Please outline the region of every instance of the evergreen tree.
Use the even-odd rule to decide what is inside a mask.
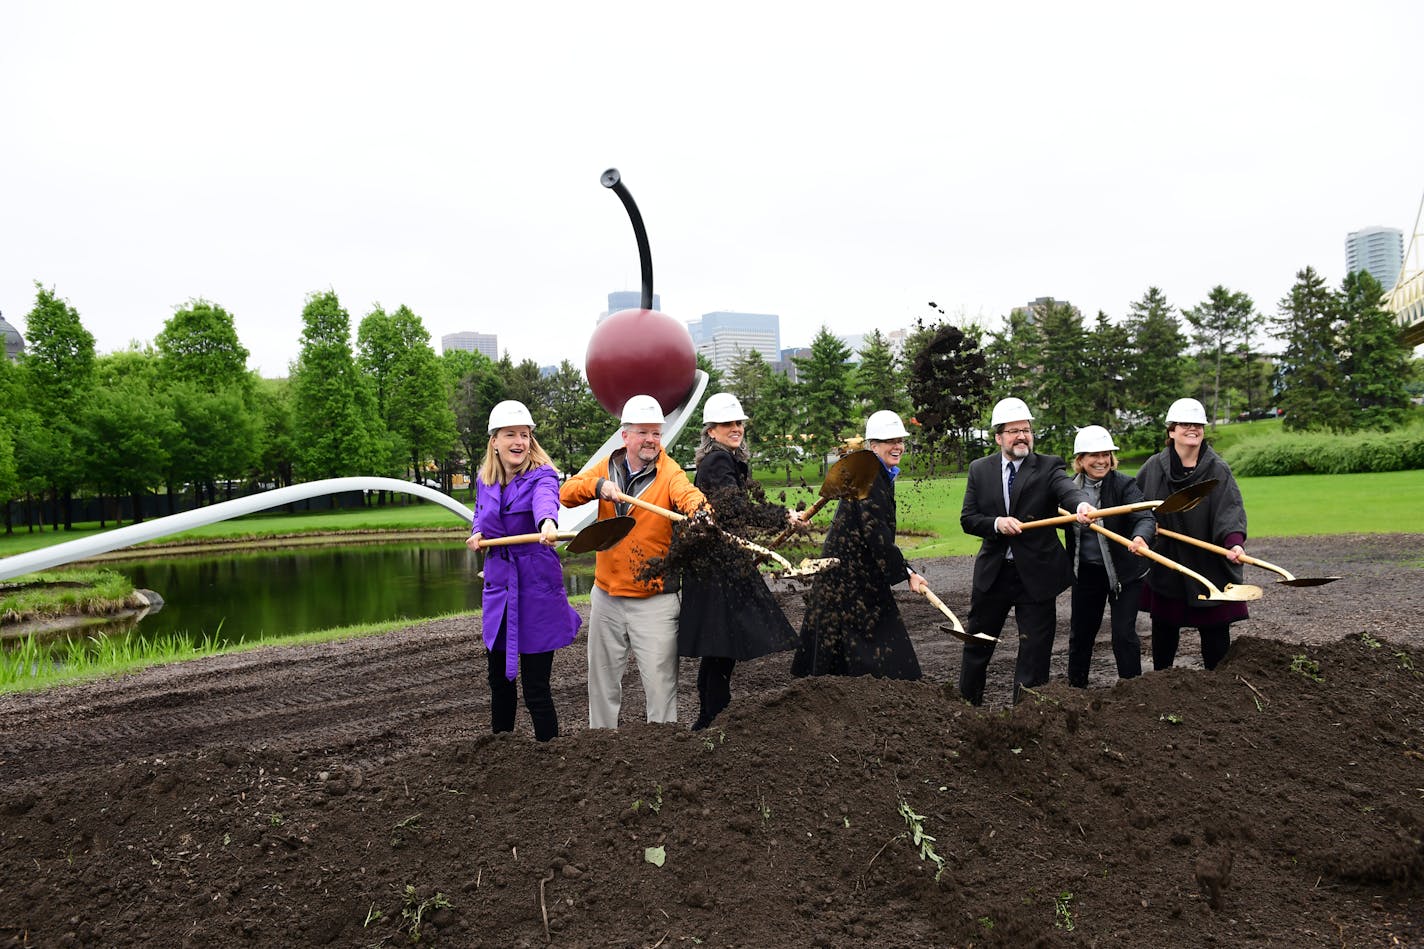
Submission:
[[[838,447],[850,431],[852,423],[852,373],[847,363],[851,350],[823,324],[812,341],[810,357],[794,357],[799,377],[798,392],[803,402],[803,417],[808,445],[817,457],[821,472],[825,469],[827,456]]]
[[[1011,395],[1021,395],[1029,402],[1027,394],[1030,376],[1043,366],[1042,349],[1043,340],[1034,314],[1025,307],[1010,312],[1001,329],[990,333],[984,350],[986,361],[985,367],[989,384],[986,401],[981,412],[985,426],[988,421],[989,402]]]
[[[902,416],[906,413],[909,401],[901,362],[891,349],[889,340],[876,328],[865,340],[859,353],[860,361],[854,372],[854,382],[859,416],[866,419],[872,413],[883,409],[893,411]]]
[[[333,290],[309,295],[302,314],[301,348],[292,375],[298,473],[303,480],[369,474],[382,470],[384,431],[376,411],[374,397],[364,376],[358,370],[351,346],[350,318]]]
[[[1091,357],[1084,361],[1087,413],[1082,424],[1099,424],[1116,433],[1122,428],[1120,418],[1126,407],[1125,380],[1132,355],[1130,332],[1126,327],[1112,323],[1106,313],[1099,310],[1094,325],[1088,332],[1086,344]]]
[[[1297,281],[1278,305],[1276,335],[1285,344],[1280,363],[1281,396],[1278,404],[1285,412],[1284,426],[1289,430],[1320,428],[1345,432],[1353,428],[1353,412],[1341,364],[1339,349],[1342,339],[1341,305],[1338,298],[1310,266],[1297,273]]]
[[[795,472],[800,468],[810,447],[805,419],[805,401],[799,387],[785,373],[773,372],[768,387],[760,394],[755,422],[760,433],[754,448],[756,462],[784,471],[786,486],[792,485]]]
[[[1403,423],[1409,410],[1409,351],[1400,340],[1398,328],[1392,315],[1381,306],[1382,287],[1368,271],[1350,273],[1344,280],[1340,293],[1344,330],[1344,369],[1348,382],[1348,393],[1356,408],[1358,424],[1371,429],[1390,429]]]
[[[768,393],[775,372],[758,350],[754,349],[740,358],[733,366],[727,381],[730,391],[736,394],[750,420],[749,425],[756,425],[759,419],[759,407]]]
[[[942,456],[962,467],[966,464],[966,444],[978,420],[989,389],[986,359],[975,338],[956,327],[942,322],[927,328],[922,320],[916,320],[916,330],[906,342],[908,361],[908,393],[914,416],[921,426],[921,449],[927,454],[931,475]]]
[[[1183,356],[1187,342],[1172,306],[1157,287],[1149,287],[1141,300],[1131,304],[1127,324],[1132,343],[1132,354],[1125,385],[1126,402],[1125,431],[1160,430],[1163,425],[1162,417],[1172,402],[1183,396],[1184,366]]]
[[[1039,322],[1042,370],[1031,377],[1027,390],[1031,395],[1026,398],[1035,415],[1036,444],[1041,450],[1063,455],[1071,452],[1074,432],[1092,417],[1091,372],[1083,353],[1087,352],[1088,337],[1080,311],[1069,304],[1054,302],[1041,308]]]
[[[565,358],[549,380],[548,402],[545,420],[536,433],[540,443],[548,453],[559,472],[576,473],[603,442],[607,416],[596,399],[579,369]]]
[[[1221,403],[1223,364],[1229,373],[1231,356],[1237,344],[1246,337],[1256,307],[1248,294],[1228,290],[1222,285],[1218,285],[1210,291],[1207,299],[1194,308],[1183,311],[1183,315],[1192,327],[1200,358],[1211,371],[1209,393],[1211,398],[1202,400],[1210,406],[1209,417],[1214,421],[1224,415]]]

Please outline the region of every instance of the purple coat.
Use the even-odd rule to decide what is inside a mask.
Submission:
[[[572,644],[582,620],[567,600],[558,554],[539,542],[490,548],[485,551],[482,624],[485,646],[493,648],[503,623],[505,630],[506,678],[515,680],[519,654],[547,652]],[[476,508],[473,529],[487,539],[538,532],[538,524],[548,517],[557,520],[559,508],[557,475],[551,466],[545,465],[519,475],[507,485],[488,485],[477,478]]]

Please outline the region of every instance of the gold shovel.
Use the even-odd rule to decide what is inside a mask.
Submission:
[[[604,551],[618,544],[636,525],[635,519],[626,515],[598,520],[579,531],[562,531],[557,534],[559,542],[567,542],[566,551],[577,554],[592,551]],[[481,548],[535,543],[544,539],[541,533],[530,533],[481,540]]]
[[[1252,557],[1243,553],[1239,562],[1248,563],[1275,572],[1283,577],[1277,583],[1291,586],[1304,587],[1324,585],[1343,578],[1337,576],[1306,578],[1298,578],[1283,568],[1263,560]],[[1159,535],[1178,540],[1191,545],[1226,556],[1230,551],[1226,548],[1159,526],[1156,531]]]
[[[1264,591],[1258,586],[1247,584],[1227,584],[1224,589],[1219,589],[1207,579],[1189,568],[1153,551],[1149,548],[1143,548],[1142,555],[1156,562],[1193,578],[1209,591],[1208,595],[1198,595],[1198,599],[1221,601],[1245,602],[1260,599]],[[1132,548],[1132,542],[1120,535],[1107,529],[1096,523],[1089,524],[1092,530],[1128,548]],[[1061,513],[1068,513],[1060,508]]]
[[[828,469],[820,489],[820,496],[814,504],[800,514],[800,522],[805,525],[831,499],[865,499],[874,485],[882,466],[878,457],[866,448],[846,454]],[[790,535],[797,525],[790,525],[768,545],[777,549]]]
[[[839,564],[838,558],[804,559],[796,566],[775,551],[734,535],[719,527],[724,536],[733,542],[747,549],[777,562],[780,568],[771,574],[776,577],[795,577],[811,575]],[[690,520],[686,515],[650,503],[618,491],[617,496],[618,500],[662,516],[676,522]]]
[[[1178,491],[1161,500],[1144,501],[1095,510],[1089,514],[1090,518],[1096,519],[1144,510],[1152,510],[1156,513],[1164,514],[1187,511],[1197,506],[1218,484],[1217,479],[1208,479]],[[1022,522],[1023,529],[1069,524],[1076,520],[1076,515],[1064,512],[1060,516]]]
[[[940,624],[938,629],[966,643],[982,642],[987,643],[994,643],[999,642],[997,638],[984,633],[969,634],[963,627],[957,617],[939,597],[926,586],[921,593],[950,620],[950,624]]]

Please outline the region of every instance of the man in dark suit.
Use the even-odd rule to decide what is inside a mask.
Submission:
[[[1063,458],[1033,452],[1032,417],[1026,404],[1019,398],[1005,398],[994,406],[991,421],[1000,452],[970,463],[961,517],[963,531],[984,538],[976,558],[967,631],[999,637],[1010,610],[1014,610],[1019,642],[1014,678],[1014,702],[1019,700],[1022,688],[1047,684],[1056,625],[1056,596],[1073,583],[1072,566],[1055,528],[1024,529],[1025,522],[1058,515],[1058,507],[1076,511],[1080,523],[1089,523],[1088,513],[1094,510],[1087,496],[1066,474]],[[982,704],[988,664],[994,652],[994,643],[964,645],[959,687],[961,695],[974,706]]]

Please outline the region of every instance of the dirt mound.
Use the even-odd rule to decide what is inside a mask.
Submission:
[[[525,732],[491,737],[476,622],[448,620],[369,640],[229,656],[39,695],[0,697],[0,945],[544,945],[577,945],[1380,946],[1424,944],[1424,633],[1417,620],[1418,538],[1349,542],[1348,581],[1310,591],[1271,589],[1217,671],[1179,668],[1112,685],[1110,650],[1099,644],[1091,690],[1067,690],[1058,653],[1053,684],[1008,709],[1009,643],[991,665],[990,708],[972,709],[952,697],[959,651],[936,632],[938,614],[908,592],[899,602],[928,676],[923,682],[786,678],[787,655],[738,665],[732,707],[706,732],[636,723],[611,733],[586,730],[580,648],[561,651],[553,671],[564,736],[541,746]],[[967,557],[925,565],[937,590],[967,590]],[[1320,545],[1261,544],[1260,555],[1306,569]],[[641,720],[642,698],[630,671],[623,721]],[[683,672],[683,712],[691,707],[692,663]]]

